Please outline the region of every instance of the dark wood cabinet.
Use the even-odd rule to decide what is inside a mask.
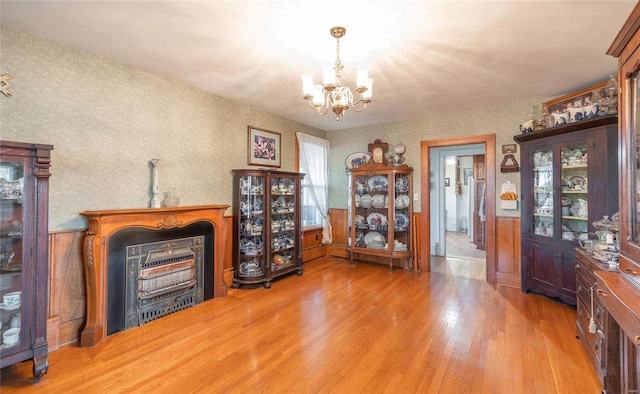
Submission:
[[[0,348],[0,369],[25,360],[32,359],[34,381],[38,382],[47,371],[48,367],[46,332],[48,289],[48,185],[51,145],[46,145],[4,141],[0,141],[0,294],[2,302],[0,306],[0,315],[2,344]]]
[[[576,255],[577,308],[576,333],[582,344],[606,392],[613,393],[620,393],[620,380],[616,374],[607,373],[607,365],[618,364],[620,360],[619,343],[617,339],[619,332],[618,324],[611,317],[602,301],[597,295],[598,286],[596,273],[603,272],[615,272],[616,268],[592,258],[590,254],[582,249],[578,249]]]
[[[269,288],[274,279],[295,271],[298,275],[302,275],[304,265],[302,257],[301,200],[301,184],[304,174],[269,170],[233,170],[233,207],[234,227],[233,231],[234,259],[234,287],[262,285]]]
[[[521,145],[522,168],[521,173],[522,234],[521,257],[522,261],[521,286],[523,291],[539,292],[548,296],[557,298],[569,304],[576,304],[575,250],[580,239],[586,239],[594,230],[592,222],[614,214],[618,209],[617,142],[617,116],[595,117],[597,118],[518,135],[513,139]]]
[[[611,272],[595,272],[597,298],[605,308],[611,320],[610,328],[606,333],[606,340],[615,352],[605,365],[606,381],[613,382],[613,389],[605,387],[606,392],[635,393],[640,392],[640,2],[634,9],[612,44],[607,53],[618,58],[618,75],[619,95],[618,99],[620,138],[619,172],[620,176],[620,229],[618,235],[620,252],[618,270]]]

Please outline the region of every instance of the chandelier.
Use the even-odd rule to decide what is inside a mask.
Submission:
[[[313,85],[313,73],[306,73],[301,76],[303,83],[303,99],[307,100],[310,106],[317,110],[320,115],[325,115],[330,107],[336,115],[336,120],[343,116],[346,110],[351,107],[357,112],[362,112],[371,101],[373,79],[368,77],[369,68],[366,66],[358,66],[357,70],[356,87],[356,91],[360,96],[358,100],[354,102],[354,98],[350,88],[342,85],[341,80],[341,72],[343,65],[340,60],[340,40],[345,34],[347,30],[343,27],[334,27],[329,30],[331,34],[336,40],[336,60],[333,66],[330,65],[323,67],[323,81],[324,85]],[[362,104],[360,108],[356,106]]]

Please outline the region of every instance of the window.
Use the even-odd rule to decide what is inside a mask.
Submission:
[[[329,168],[329,159],[330,145],[328,140],[323,139],[301,133],[296,133],[299,151],[299,171],[306,174],[303,180],[302,189],[302,215],[303,227],[318,226],[323,226],[323,242],[327,243],[331,242],[331,233],[328,212]]]

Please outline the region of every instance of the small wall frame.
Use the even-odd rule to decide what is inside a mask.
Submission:
[[[281,168],[281,134],[277,132],[267,130],[258,128],[252,126],[248,126],[248,165],[252,165],[264,167],[270,167]]]

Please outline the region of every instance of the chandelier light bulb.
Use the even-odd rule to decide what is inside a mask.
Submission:
[[[374,80],[373,78],[369,78],[368,77],[367,82],[365,85],[365,89],[362,93],[362,97],[361,100],[365,103],[371,102],[372,93],[373,93],[372,87]]]
[[[311,102],[313,107],[316,108],[320,108],[322,107],[324,103],[323,86],[321,85],[315,85],[313,86]]]
[[[303,82],[303,97],[304,99],[308,99],[312,97],[314,85],[313,84],[313,74],[311,73],[305,73],[301,75],[301,78]]]
[[[369,67],[367,66],[361,65],[357,67],[357,72],[356,85],[358,89],[366,88],[367,87],[368,79],[369,79],[368,75]]]
[[[325,65],[327,66],[323,66],[323,81],[324,85],[327,90],[333,89],[335,87],[336,83],[336,73],[333,66],[331,65]]]

